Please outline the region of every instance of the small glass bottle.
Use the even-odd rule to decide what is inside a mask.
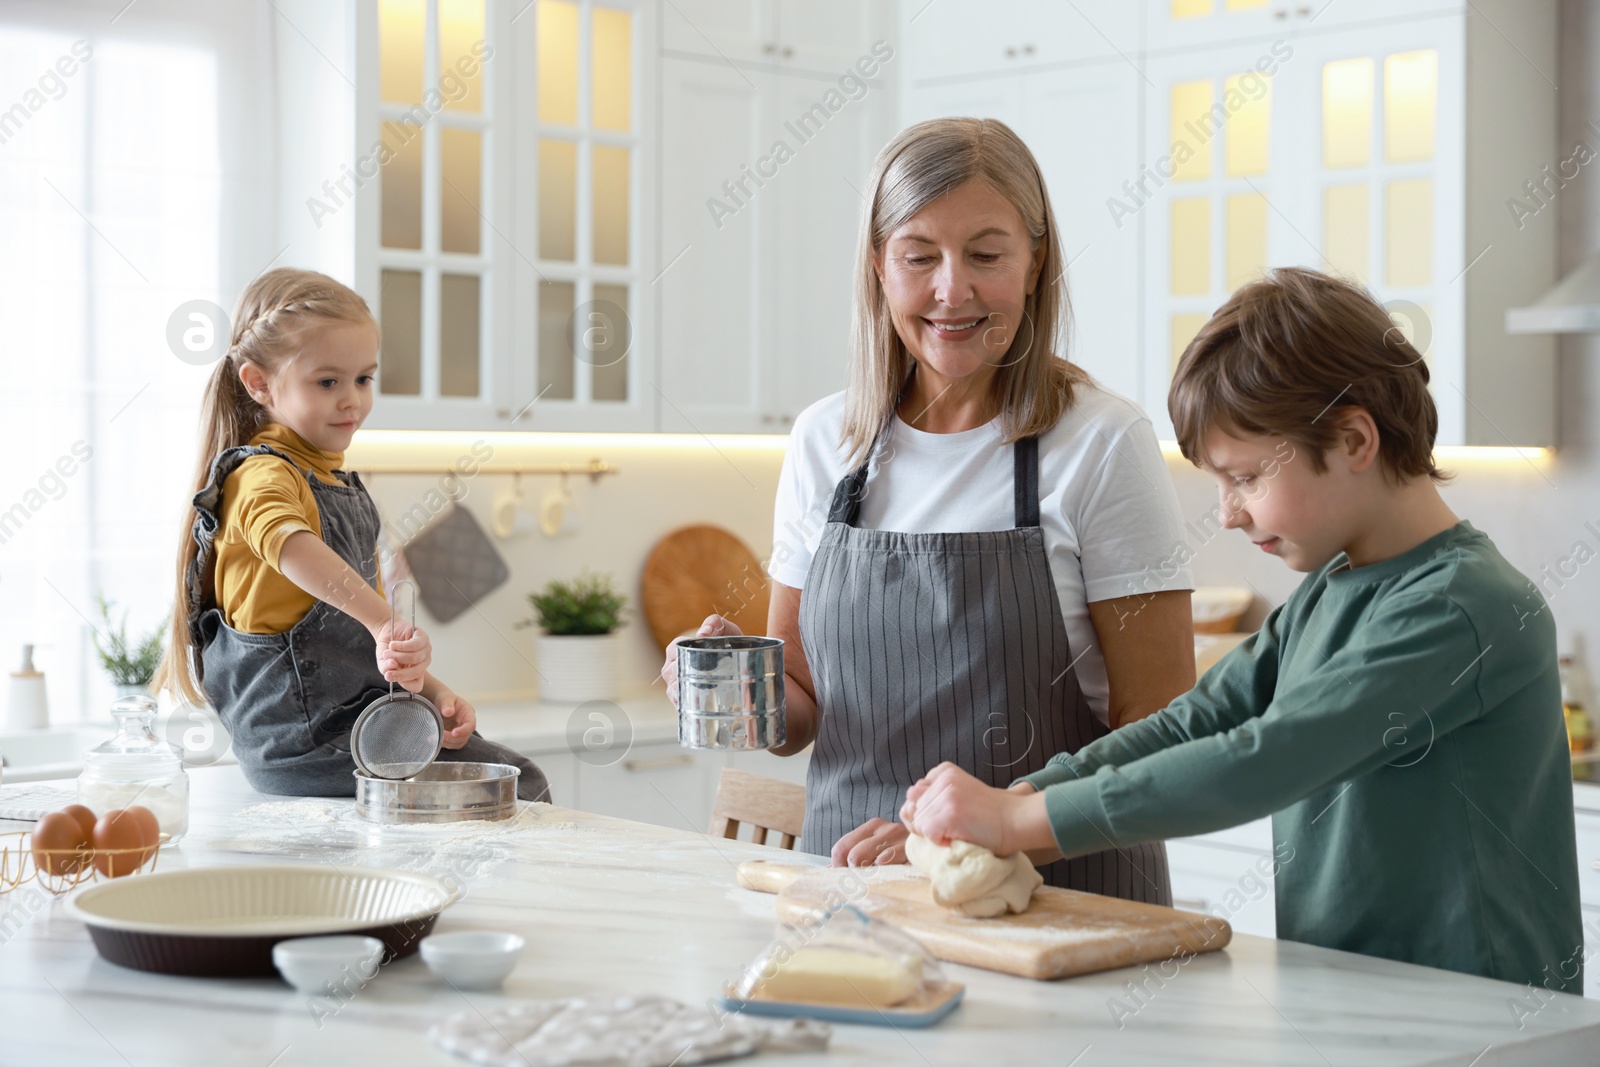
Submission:
[[[1593,725],[1581,695],[1581,674],[1573,655],[1563,654],[1558,659],[1561,688],[1561,696],[1570,752],[1575,759],[1589,754],[1594,747]],[[1586,761],[1574,763],[1573,771],[1576,779],[1587,780],[1593,771],[1591,765]]]
[[[188,829],[188,777],[183,768],[181,750],[157,736],[152,727],[157,714],[157,702],[145,695],[129,695],[114,702],[110,710],[119,727],[115,736],[85,753],[85,767],[78,779],[78,800],[97,815],[134,805],[145,806],[155,815],[170,844],[179,840]]]

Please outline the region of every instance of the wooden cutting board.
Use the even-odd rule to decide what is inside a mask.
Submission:
[[[709,614],[719,614],[738,625],[745,635],[760,636],[765,634],[770,593],[767,576],[757,556],[734,534],[717,526],[701,524],[681,528],[661,538],[647,559],[641,581],[641,602],[648,625],[660,649],[684,632],[696,630]]]
[[[1050,886],[1036,888],[1029,908],[1021,914],[987,919],[965,918],[933,902],[926,878],[907,866],[832,868],[796,866],[757,860],[740,864],[737,878],[744,888],[778,894],[776,917],[784,923],[813,922],[830,906],[847,899],[875,918],[889,922],[916,938],[938,959],[1035,979],[1052,979],[1165,960],[1222,949],[1231,939],[1231,926],[1222,918]]]

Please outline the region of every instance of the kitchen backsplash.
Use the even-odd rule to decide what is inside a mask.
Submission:
[[[434,674],[458,690],[475,697],[522,696],[535,690],[533,629],[514,626],[532,613],[526,597],[552,579],[573,577],[585,569],[612,575],[629,600],[629,612],[622,639],[624,685],[648,685],[662,662],[639,608],[639,584],[646,556],[663,535],[688,524],[711,523],[735,533],[763,560],[770,554],[773,499],[783,453],[774,448],[703,447],[662,449],[608,443],[598,448],[554,448],[516,457],[520,463],[583,464],[598,455],[619,470],[596,481],[580,474],[569,477],[568,528],[554,538],[544,536],[534,520],[541,500],[559,485],[557,475],[521,475],[522,493],[533,510],[521,523],[527,530],[493,542],[510,567],[510,579],[453,622],[441,625],[423,613],[418,620],[434,639]],[[444,493],[459,486],[460,502],[488,531],[497,501],[513,493],[515,481],[512,474],[486,473],[449,480],[441,475],[373,474],[365,478],[388,527],[401,527],[414,505],[428,512]],[[436,460],[450,464],[456,455],[448,450]]]
[[[422,620],[434,638],[436,673],[451,685],[477,697],[522,696],[535,690],[532,631],[513,625],[530,614],[527,595],[551,579],[570,577],[585,569],[613,574],[630,601],[629,619],[623,634],[623,677],[630,687],[652,683],[661,659],[639,611],[639,583],[646,557],[660,537],[684,525],[709,522],[734,532],[764,561],[772,547],[772,504],[783,457],[777,448],[704,447],[666,450],[608,443],[600,449],[549,449],[526,462],[582,464],[597,454],[620,470],[595,482],[579,475],[570,479],[573,518],[568,531],[549,539],[526,517],[526,531],[495,543],[511,569],[510,580],[449,625]],[[1445,464],[1457,477],[1443,492],[1455,510],[1491,536],[1511,562],[1538,584],[1558,623],[1563,647],[1584,653],[1583,636],[1600,634],[1600,568],[1588,565],[1600,557],[1600,492],[1570,490],[1594,485],[1597,473],[1585,450],[1531,460],[1452,459]],[[1301,577],[1257,550],[1241,532],[1219,528],[1215,484],[1175,454],[1167,457],[1186,527],[1191,568],[1200,584],[1249,586],[1258,596],[1246,623],[1252,627],[1291,592]],[[377,474],[367,480],[387,520],[396,521],[419,502],[438,499],[440,476]],[[487,530],[497,501],[513,492],[512,475],[483,473],[459,481],[465,506]],[[521,490],[533,509],[557,484],[557,477],[524,475]],[[1576,376],[1593,393],[1593,374]],[[1529,608],[1507,603],[1507,612]]]

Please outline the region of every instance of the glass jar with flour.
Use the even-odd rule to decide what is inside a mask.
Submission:
[[[148,808],[156,817],[170,844],[180,839],[188,828],[188,777],[183,767],[180,749],[157,736],[152,727],[157,714],[157,703],[146,695],[131,695],[116,700],[110,710],[119,727],[115,736],[85,753],[85,768],[78,778],[78,800],[98,815],[137,804]]]

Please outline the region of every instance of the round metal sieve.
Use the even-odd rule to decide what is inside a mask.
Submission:
[[[373,778],[394,780],[410,778],[430,766],[441,751],[444,732],[443,717],[433,703],[420,695],[402,689],[397,693],[391,680],[389,693],[374,700],[361,713],[351,731],[351,752],[358,767]],[[412,623],[414,627],[416,589],[412,582],[405,580],[395,583],[396,597],[401,584],[412,588]],[[391,633],[395,606],[391,601]]]

